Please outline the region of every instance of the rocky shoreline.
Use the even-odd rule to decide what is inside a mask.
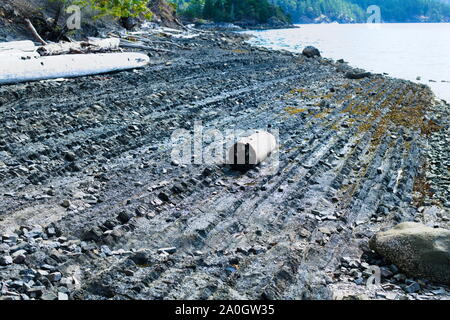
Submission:
[[[247,44],[243,35],[209,32],[188,38],[153,35],[165,53],[148,52],[153,63],[144,69],[98,76],[4,86],[0,90],[0,300],[140,299],[450,299],[449,285],[410,276],[369,248],[369,239],[378,232],[389,229],[401,222],[412,221],[449,230],[449,163],[448,135],[450,106],[436,100],[427,86],[352,69],[344,63],[324,58],[252,47]],[[280,136],[279,166],[275,173],[267,173],[267,164],[242,174],[234,172],[224,165],[180,164],[171,160],[171,134],[180,127],[192,132],[195,121],[201,121],[205,130],[277,128]],[[365,286],[374,265],[381,269],[381,285],[372,288]]]
[[[255,23],[245,22],[225,23],[211,22],[193,23],[196,29],[204,30],[220,32],[234,32],[238,31],[259,30],[285,29],[291,29],[300,28],[300,27],[290,23],[283,22],[276,19],[274,19],[264,24],[259,24]]]

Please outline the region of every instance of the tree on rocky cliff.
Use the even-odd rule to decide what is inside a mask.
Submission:
[[[200,18],[203,16],[203,10],[205,2],[204,0],[192,0],[188,2],[184,0],[172,0],[171,2],[175,4],[178,12],[182,14],[185,17],[189,19]]]
[[[121,18],[131,17],[135,17],[141,15],[150,18],[152,14],[148,6],[150,0],[75,0],[77,1],[59,0],[65,2],[71,2],[74,4],[84,6],[88,6],[95,10],[99,13],[98,17],[109,15],[110,16]]]

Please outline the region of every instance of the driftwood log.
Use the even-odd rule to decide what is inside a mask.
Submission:
[[[43,56],[60,55],[64,54],[77,53],[90,53],[111,51],[118,50],[120,44],[120,40],[116,38],[108,38],[106,39],[90,39],[86,41],[76,42],[69,42],[53,43],[42,46],[37,49],[38,53]]]
[[[38,33],[33,25],[29,19],[25,19],[25,23],[28,29],[36,40],[43,45],[47,45],[47,42],[44,40],[42,38]]]
[[[0,53],[23,52],[32,52],[36,51],[36,49],[35,45],[32,41],[26,40],[24,41],[16,41],[10,42],[0,43]]]
[[[6,84],[49,79],[78,77],[139,68],[143,67],[149,63],[149,57],[141,53],[128,52],[126,53],[110,53],[61,55],[43,57],[39,56],[26,59],[19,56],[10,56],[6,58],[5,63],[0,64],[0,84]]]

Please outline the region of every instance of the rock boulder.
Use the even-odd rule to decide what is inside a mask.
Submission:
[[[305,56],[309,58],[318,57],[320,57],[321,56],[320,51],[316,48],[312,46],[308,46],[306,47],[305,47],[302,53]]]
[[[372,237],[369,244],[371,248],[388,260],[401,268],[409,276],[426,278],[438,282],[446,284],[450,284],[450,230],[433,228],[417,223],[408,222],[402,223],[387,231],[378,233]]]

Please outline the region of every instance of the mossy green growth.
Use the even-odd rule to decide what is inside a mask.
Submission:
[[[307,111],[307,110],[308,109],[304,108],[287,107],[283,109],[289,114],[292,115],[294,115]]]
[[[54,0],[59,1],[65,4],[70,4],[77,5],[81,7],[89,7],[99,13],[94,18],[100,18],[104,16],[111,16],[117,18],[122,18],[143,16],[144,18],[149,19],[153,16],[148,6],[149,0],[76,0],[72,1],[66,0]]]

